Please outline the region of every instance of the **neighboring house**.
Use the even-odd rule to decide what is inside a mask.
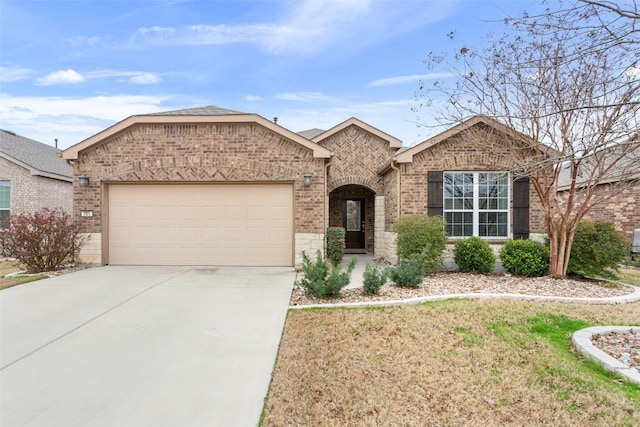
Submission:
[[[60,208],[70,213],[72,208],[73,188],[73,169],[67,162],[60,157],[61,150],[5,130],[0,130],[0,228],[7,228],[10,214],[32,213],[43,208],[55,209]]]
[[[450,233],[457,237],[479,235],[493,242],[544,232],[543,217],[527,180],[518,180],[510,173],[509,146],[514,143],[505,138],[501,151],[488,155],[481,145],[474,146],[461,137],[468,128],[500,128],[500,124],[479,116],[409,149],[402,149],[400,140],[353,117],[326,131],[318,129],[294,133],[261,116],[213,107],[208,107],[155,114],[132,116],[65,150],[62,157],[74,163],[74,214],[77,225],[90,239],[80,254],[80,262],[110,264],[253,265],[291,266],[300,264],[302,251],[310,253],[323,249],[327,226],[345,226],[347,251],[369,253],[395,260],[395,220],[401,215],[427,214],[442,215],[450,221]]]
[[[629,243],[633,241],[634,229],[640,229],[640,150],[639,141],[636,139],[629,142],[608,148],[586,158],[581,167],[576,181],[578,185],[577,197],[584,197],[584,187],[591,180],[591,176],[596,176],[599,183],[596,188],[590,203],[590,209],[584,218],[604,221],[613,223],[618,231],[624,234]],[[565,194],[571,182],[568,168],[564,167],[559,178],[559,193]],[[618,160],[614,167],[610,167],[611,158]]]

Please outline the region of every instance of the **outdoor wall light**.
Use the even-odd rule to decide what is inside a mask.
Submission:
[[[313,176],[311,173],[305,173],[303,176],[304,181],[303,182],[303,183],[305,187],[309,187],[311,185]]]
[[[78,184],[82,187],[86,187],[88,186],[90,181],[88,176],[84,174],[83,174],[78,177]]]

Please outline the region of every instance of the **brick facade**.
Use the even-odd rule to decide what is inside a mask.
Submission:
[[[609,184],[604,184],[599,186],[596,192],[596,198],[600,198],[603,193],[609,193],[613,191],[614,195],[609,198],[606,202],[592,206],[585,218],[599,220],[613,223],[618,231],[623,233],[630,243],[632,242],[634,229],[640,228],[640,183],[636,181],[632,183],[616,183],[613,187]]]
[[[426,214],[428,198],[427,183],[427,172],[432,171],[508,171],[513,168],[512,155],[513,146],[507,142],[499,145],[493,144],[489,153],[487,146],[480,143],[475,144],[459,135],[457,135],[439,142],[415,155],[411,163],[398,164],[401,174],[400,216]],[[540,233],[545,233],[544,218],[542,207],[532,186],[530,186],[530,232],[535,234]]]
[[[318,142],[318,144],[330,150],[334,155],[332,159],[328,180],[328,191],[330,192],[341,186],[355,184],[371,189],[375,193],[381,195],[384,187],[383,178],[377,172],[378,168],[395,154],[396,149],[390,147],[389,142],[354,125],[352,125]]]
[[[70,213],[72,209],[72,186],[71,182],[64,181],[40,176],[31,175],[29,170],[10,161],[0,157],[0,181],[11,181],[11,214],[32,213],[43,208],[56,209],[58,208]]]
[[[312,151],[277,134],[257,124],[249,123],[217,123],[213,124],[137,124],[79,153],[74,170],[75,175],[85,174],[90,177],[90,186],[82,188],[74,180],[75,219],[82,233],[100,233],[102,226],[102,210],[103,184],[111,182],[275,182],[294,182],[294,233],[324,233],[324,219],[322,214],[312,214],[324,211],[324,161],[313,157]],[[313,185],[304,188],[302,176],[306,173],[313,173]],[[92,209],[95,217],[89,219],[80,217],[80,209]]]

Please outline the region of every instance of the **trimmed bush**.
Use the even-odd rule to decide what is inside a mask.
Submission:
[[[407,216],[399,218],[396,223],[397,241],[397,254],[399,259],[407,259],[414,255],[422,254],[427,272],[434,270],[440,265],[447,240],[447,235],[444,229],[444,222],[442,217],[419,215],[415,216]]]
[[[327,230],[326,240],[327,238],[327,257],[334,267],[342,263],[345,251],[345,229],[342,227],[329,227]]]
[[[548,274],[549,268],[549,247],[539,242],[528,239],[522,239],[518,240],[510,240],[505,243],[500,251],[500,258],[503,266],[510,274],[522,276],[539,277]]]
[[[418,253],[402,259],[398,265],[390,269],[389,274],[389,278],[399,286],[413,288],[419,288],[425,276],[426,271],[425,262],[425,255],[422,253]]]
[[[320,251],[318,249],[315,260],[311,260],[303,250],[303,260],[302,269],[305,276],[297,281],[297,285],[303,288],[307,294],[317,297],[335,297],[339,296],[341,289],[348,285],[350,281],[351,274],[357,262],[357,258],[352,258],[349,263],[346,270],[342,270],[339,265],[335,267],[331,267],[323,258]]]
[[[381,287],[386,283],[388,274],[387,270],[383,268],[376,264],[367,264],[364,271],[363,276],[363,286],[366,294],[378,294]]]
[[[454,256],[454,260],[461,272],[467,272],[487,274],[492,272],[496,259],[492,249],[487,242],[479,237],[474,236],[456,241],[453,252]]]
[[[52,271],[58,269],[68,263],[73,263],[75,255],[85,240],[79,236],[69,214],[61,210],[51,210],[46,208],[31,214],[11,215],[9,228],[0,233],[0,246],[5,254],[16,259],[26,267],[28,273],[34,273]]]
[[[616,279],[617,265],[625,259],[629,252],[629,246],[623,235],[616,230],[613,224],[602,221],[583,220],[579,223],[575,234],[567,271],[568,273],[591,277],[599,277]]]

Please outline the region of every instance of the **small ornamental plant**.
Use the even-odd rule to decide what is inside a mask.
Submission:
[[[366,294],[378,294],[382,286],[386,283],[387,279],[388,273],[387,269],[381,267],[377,264],[370,264],[368,263],[365,267],[363,275],[363,284],[364,290]]]
[[[487,242],[479,237],[474,236],[456,241],[453,251],[454,257],[454,261],[458,266],[461,272],[466,272],[486,274],[492,273],[496,259],[492,249]]]
[[[507,271],[513,275],[533,277],[539,277],[548,274],[549,268],[549,247],[537,241],[528,239],[520,239],[518,240],[509,240],[503,246],[500,251],[500,257],[502,264]]]
[[[6,255],[15,258],[20,263],[26,267],[28,273],[37,273],[57,270],[66,264],[73,262],[75,255],[85,241],[78,234],[69,214],[60,209],[52,210],[45,208],[34,213],[11,215],[9,228],[0,232],[0,246]]]
[[[351,274],[357,262],[356,258],[351,259],[345,270],[340,267],[340,265],[333,267],[323,258],[320,251],[318,250],[314,261],[304,252],[302,254],[303,258],[302,269],[304,276],[295,283],[304,289],[307,294],[316,297],[338,297],[342,289],[350,283]]]

